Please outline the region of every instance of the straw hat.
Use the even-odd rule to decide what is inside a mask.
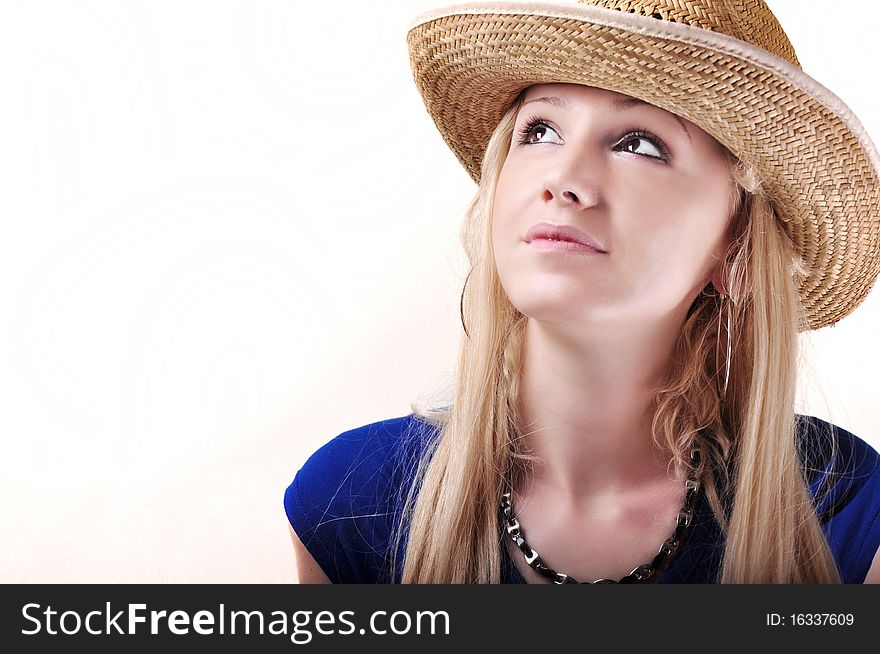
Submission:
[[[414,77],[427,109],[443,137],[475,181],[479,181],[482,156],[492,131],[521,90],[534,83],[579,83],[634,96],[683,117],[701,127],[741,159],[755,166],[774,202],[775,210],[811,273],[800,284],[800,294],[812,330],[832,324],[851,312],[868,294],[880,270],[880,156],[858,119],[837,96],[803,72],[787,36],[763,0],[584,0],[576,5],[499,2],[456,5],[422,14],[411,23],[407,38]]]

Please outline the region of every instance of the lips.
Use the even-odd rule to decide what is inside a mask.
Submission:
[[[551,223],[543,222],[531,227],[528,231],[525,238],[525,242],[528,243],[538,239],[542,239],[573,242],[582,244],[601,252],[607,251],[600,245],[589,235],[582,231],[570,225],[555,225]]]

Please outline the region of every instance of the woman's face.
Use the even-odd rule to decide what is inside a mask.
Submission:
[[[664,110],[618,93],[581,85],[551,84],[530,86],[516,120],[510,151],[502,167],[494,201],[492,244],[500,280],[511,302],[524,314],[540,320],[565,320],[611,325],[664,319],[674,315],[682,320],[688,307],[714,274],[729,242],[726,233],[731,200],[729,164],[719,143],[695,125]],[[539,223],[572,227],[587,235],[602,251],[552,241],[545,238],[529,239],[529,230]]]

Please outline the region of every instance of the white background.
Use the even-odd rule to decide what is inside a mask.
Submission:
[[[436,133],[412,82],[405,42],[408,19],[438,3],[422,1],[107,1],[0,3],[0,291],[0,582],[291,582],[295,574],[282,503],[283,491],[310,452],[343,430],[408,413],[410,401],[430,394],[449,380],[461,331],[457,304],[466,269],[457,230],[475,186]],[[879,54],[871,2],[816,2],[771,0],[770,5],[787,29],[806,71],[844,99],[880,143],[880,101],[874,66]],[[813,376],[806,376],[800,410],[828,418],[880,447],[878,389],[880,298],[876,290],[852,316],[809,337]]]

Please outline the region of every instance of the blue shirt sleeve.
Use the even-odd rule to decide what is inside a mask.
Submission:
[[[411,438],[414,421],[408,416],[374,423],[342,433],[318,449],[302,466],[284,493],[284,506],[290,524],[305,547],[333,583],[390,583],[398,572],[391,569],[393,538],[418,451],[418,442]]]
[[[816,510],[837,563],[844,583],[863,583],[880,543],[880,454],[868,443],[845,430],[814,417],[807,417],[807,469],[811,492],[816,502]],[[836,449],[832,451],[831,434],[836,435]]]

